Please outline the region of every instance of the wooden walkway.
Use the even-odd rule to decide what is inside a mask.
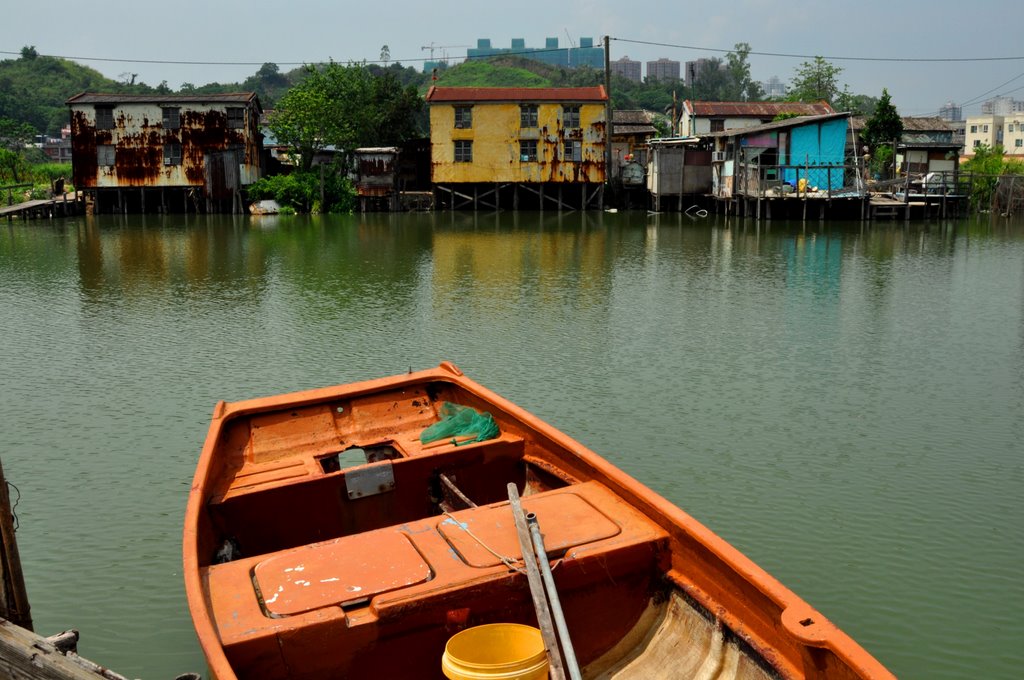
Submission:
[[[0,218],[5,217],[10,220],[17,216],[23,219],[48,218],[82,213],[84,202],[84,194],[80,192],[68,192],[61,196],[49,199],[31,200],[7,206],[0,206]]]

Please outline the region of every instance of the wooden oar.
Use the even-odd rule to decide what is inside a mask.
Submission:
[[[551,680],[565,680],[565,672],[557,636],[552,622],[546,590],[540,572],[533,542],[527,520],[522,508],[517,488],[514,483],[507,483],[508,495],[518,534],[521,551],[527,574],[528,581],[538,623],[549,659],[550,673]]]

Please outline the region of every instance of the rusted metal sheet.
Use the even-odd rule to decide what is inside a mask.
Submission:
[[[250,183],[259,177],[262,145],[259,129],[260,104],[254,93],[203,96],[202,97],[83,94],[69,99],[74,184],[83,189],[142,187],[166,188],[203,187],[219,195],[222,189]],[[205,165],[207,157],[218,158],[218,167],[228,174],[208,181]],[[107,113],[112,111],[112,124],[108,125]]]
[[[396,147],[356,148],[355,153],[358,174],[357,187],[357,195],[371,197],[385,197],[398,190],[399,156],[399,149]]]

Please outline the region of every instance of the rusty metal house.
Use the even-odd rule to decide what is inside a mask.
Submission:
[[[601,208],[606,177],[607,123],[607,94],[602,86],[565,88],[490,88],[433,86],[425,96],[430,109],[431,175],[438,208],[543,209],[553,207],[559,210]]]
[[[254,92],[198,95],[144,95],[83,93],[66,100],[70,110],[73,175],[74,185],[92,200],[95,212],[244,212],[242,188],[261,177],[262,137],[259,125],[261,106]]]

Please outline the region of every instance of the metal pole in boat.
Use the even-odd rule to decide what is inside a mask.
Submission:
[[[527,513],[526,518],[534,545],[534,549],[540,568],[559,639],[561,643],[566,666],[571,680],[582,680],[581,674],[568,631],[553,578],[535,513]]]
[[[535,552],[526,516],[522,508],[517,488],[515,483],[508,483],[507,490],[519,538],[520,546],[537,620],[548,655],[552,680],[565,680],[565,671],[556,633],[552,621],[550,608]]]

